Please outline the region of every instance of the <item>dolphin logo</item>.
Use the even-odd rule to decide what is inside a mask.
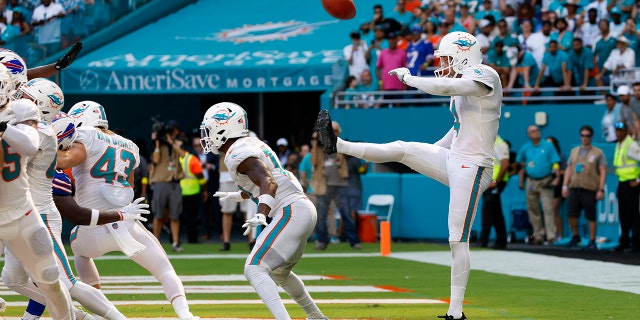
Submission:
[[[467,39],[463,38],[462,38],[452,42],[457,45],[462,49],[469,49],[474,45],[476,44],[476,41],[471,41]]]
[[[48,95],[48,97],[55,105],[59,106],[63,104],[61,97],[59,93],[55,93]]]
[[[82,114],[88,107],[89,106],[83,106],[74,110],[72,110],[67,114],[70,116],[78,116]]]
[[[234,112],[231,114],[223,112],[219,112],[219,113],[214,114],[212,118],[217,122],[220,123],[225,123],[237,113],[235,112]]]

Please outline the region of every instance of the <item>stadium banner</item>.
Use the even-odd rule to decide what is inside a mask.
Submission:
[[[331,88],[339,80],[333,74],[339,74],[337,61],[344,60],[343,47],[350,43],[349,32],[357,29],[361,21],[357,18],[348,21],[338,20],[328,15],[323,9],[320,1],[310,2],[295,0],[281,0],[277,2],[250,0],[240,2],[208,0],[198,2],[160,20],[135,31],[107,45],[80,58],[69,68],[62,73],[62,88],[66,94],[121,94],[144,93],[152,94],[299,91],[321,91]]]

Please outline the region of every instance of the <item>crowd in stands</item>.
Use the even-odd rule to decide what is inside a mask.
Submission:
[[[50,56],[110,24],[149,0],[0,0],[0,46],[15,51],[30,65]]]
[[[640,1],[624,0],[526,0],[448,0],[442,1],[398,0],[395,7],[391,13],[384,12],[382,5],[374,5],[372,19],[361,22],[359,29],[350,33],[351,43],[344,48],[344,55],[349,67],[349,77],[343,88],[348,92],[367,92],[379,90],[405,90],[405,86],[394,77],[387,77],[387,71],[399,67],[408,67],[413,75],[433,76],[433,69],[440,63],[434,54],[442,37],[451,32],[462,31],[474,34],[482,46],[483,63],[492,67],[499,73],[506,95],[516,94],[509,89],[521,88],[523,95],[540,95],[540,88],[558,88],[554,95],[589,95],[588,87],[609,85],[613,77],[620,76],[621,70],[633,68],[639,63],[640,55],[635,54],[639,47],[637,23],[640,18]],[[374,108],[381,106],[371,94],[346,95],[345,100],[355,100],[344,107]]]

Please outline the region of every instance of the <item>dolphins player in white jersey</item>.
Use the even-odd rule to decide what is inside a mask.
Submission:
[[[240,190],[235,192],[220,192],[213,195],[225,199],[240,201],[248,197],[258,205],[256,216],[246,221],[243,227],[247,228],[244,235],[248,234],[251,228],[258,225],[267,226],[257,238],[255,244],[245,263],[244,274],[276,319],[291,319],[277,291],[277,285],[281,286],[306,313],[308,319],[327,319],[317,306],[307,291],[302,281],[292,270],[302,256],[309,236],[313,232],[317,218],[315,206],[306,197],[296,177],[281,165],[275,152],[258,138],[249,137],[246,111],[236,104],[224,102],[213,105],[205,114],[201,127],[202,137],[201,142],[205,152],[225,153],[224,161],[234,182],[238,185]],[[265,216],[272,217],[272,222],[267,225]]]
[[[139,148],[132,142],[108,130],[108,123],[103,106],[93,101],[83,101],[76,104],[67,113],[76,123],[78,136],[76,141],[69,150],[58,152],[58,167],[63,169],[73,167],[72,171],[76,185],[76,201],[82,207],[94,209],[89,226],[76,226],[71,233],[71,246],[74,253],[76,269],[82,281],[99,288],[99,275],[93,259],[112,251],[121,251],[135,262],[149,271],[161,282],[166,296],[180,319],[196,319],[190,311],[183,286],[160,243],[142,224],[136,221],[121,221],[98,226],[99,210],[109,210],[122,207],[130,203],[133,197],[133,170],[139,165]]]
[[[76,279],[72,271],[61,239],[62,221],[60,213],[56,207],[51,191],[55,171],[58,146],[56,133],[52,127],[52,122],[64,104],[64,96],[60,88],[52,81],[42,78],[36,78],[29,81],[19,89],[24,96],[36,103],[40,112],[41,121],[38,125],[38,131],[40,139],[40,145],[37,155],[30,159],[27,171],[29,176],[30,190],[35,205],[50,233],[53,242],[54,252],[57,258],[61,281],[69,291],[72,299],[79,302],[90,311],[107,319],[126,319],[106,297],[101,291]],[[7,258],[2,271],[3,282],[11,289],[28,297],[40,304],[45,304],[44,297],[37,289],[29,279],[23,268],[11,253],[7,252]],[[35,308],[32,304],[25,313],[22,320],[35,319],[41,316],[44,308]],[[94,318],[80,309],[76,309],[76,319],[90,319]]]
[[[5,116],[14,117],[15,125],[7,125],[7,122],[0,122],[0,132],[4,154],[4,165],[1,172],[2,178],[0,185],[0,236],[9,252],[22,266],[31,280],[44,295],[44,302],[50,306],[50,313],[53,319],[75,319],[68,291],[63,286],[59,278],[59,273],[54,254],[51,237],[35,206],[30,192],[29,179],[27,173],[30,159],[38,156],[40,137],[36,128],[40,120],[38,108],[32,101],[25,99],[14,100],[5,106],[9,93],[3,89],[13,85],[7,70],[2,66],[4,72],[0,72],[0,87],[4,93],[0,95],[0,108],[9,110],[0,110]]]
[[[449,240],[452,253],[450,306],[446,315],[438,317],[450,320],[467,318],[461,310],[470,271],[469,234],[481,195],[491,182],[494,153],[493,145],[497,134],[501,109],[502,88],[499,76],[492,68],[482,64],[480,45],[474,36],[465,32],[452,32],[442,38],[435,56],[440,58],[441,66],[435,71],[436,77],[424,77],[412,76],[407,68],[398,68],[390,71],[389,75],[396,75],[401,82],[433,95],[451,96],[450,111],[453,117],[453,125],[443,138],[434,144],[398,141],[385,144],[355,143],[337,138],[333,132],[330,118],[326,110],[321,110],[316,124],[319,132],[319,140],[325,152],[347,154],[373,162],[399,162],[450,187],[449,212],[448,218]]]

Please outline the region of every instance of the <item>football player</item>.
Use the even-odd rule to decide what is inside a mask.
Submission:
[[[469,234],[481,195],[491,182],[494,153],[493,145],[497,135],[501,108],[502,88],[499,76],[492,68],[482,64],[480,45],[474,36],[465,32],[452,32],[443,37],[435,54],[442,64],[435,72],[436,77],[424,77],[412,76],[407,68],[398,68],[390,71],[389,75],[395,75],[403,83],[433,95],[451,96],[450,111],[453,116],[453,125],[443,138],[434,144],[398,141],[385,144],[355,143],[337,138],[333,132],[331,120],[326,109],[320,112],[316,124],[319,131],[319,141],[326,153],[340,153],[347,154],[373,162],[399,162],[450,187],[450,195],[448,219],[449,241],[452,254],[450,306],[446,315],[438,317],[450,320],[466,318],[462,310],[462,305],[470,271]]]
[[[62,282],[69,292],[73,300],[80,302],[84,307],[93,312],[108,319],[126,319],[106,297],[102,292],[76,279],[71,270],[65,250],[61,240],[62,224],[61,216],[54,202],[51,191],[55,170],[58,146],[56,133],[53,128],[51,123],[64,105],[64,97],[60,88],[52,81],[40,77],[29,81],[18,90],[27,98],[35,103],[39,109],[41,121],[38,125],[40,144],[36,156],[30,159],[27,171],[29,178],[31,196],[50,234],[58,264]],[[7,252],[2,274],[3,281],[9,288],[26,296],[38,303],[45,304],[44,298],[29,279],[23,268],[10,252]],[[22,319],[29,319],[41,316],[44,308],[31,305],[27,309]],[[80,309],[76,309],[76,319],[92,319]]]
[[[83,101],[74,105],[67,113],[77,124],[77,141],[67,150],[58,152],[58,168],[71,168],[77,186],[75,197],[80,206],[93,209],[89,226],[76,226],[71,233],[71,246],[74,253],[76,269],[81,279],[91,285],[99,287],[99,275],[93,259],[112,251],[120,251],[153,274],[161,283],[167,297],[180,319],[196,319],[190,311],[183,286],[160,243],[146,228],[136,221],[120,221],[98,226],[99,216],[98,210],[109,210],[127,205],[133,199],[133,170],[140,164],[138,147],[132,142],[108,130],[108,122],[103,106],[93,101]]]
[[[305,195],[296,177],[290,172],[284,169],[274,151],[267,145],[257,138],[249,136],[246,111],[237,104],[224,102],[213,105],[205,114],[201,127],[201,143],[205,152],[224,153],[224,161],[234,182],[238,185],[240,191],[228,192],[218,192],[213,195],[223,200],[242,201],[249,198],[258,205],[257,214],[242,226],[248,229],[243,234],[248,235],[252,228],[258,225],[267,226],[257,238],[256,243],[245,262],[244,273],[246,277],[276,319],[290,319],[278,292],[277,285],[281,286],[306,313],[308,319],[327,319],[314,302],[301,280],[292,270],[302,256],[309,236],[313,233],[317,218],[316,208]],[[266,216],[272,217],[271,223],[267,225]]]
[[[1,172],[3,183],[0,183],[0,236],[9,252],[24,268],[26,272],[25,277],[30,278],[44,295],[44,302],[50,306],[50,314],[55,319],[75,319],[68,291],[63,286],[59,278],[60,273],[56,264],[51,237],[45,225],[40,217],[32,199],[27,172],[29,164],[28,160],[37,156],[39,151],[40,139],[37,127],[40,120],[38,108],[31,100],[21,99],[5,104],[9,97],[9,91],[13,86],[12,79],[6,67],[2,66],[0,72],[0,87],[4,92],[0,92],[0,109],[10,108],[8,113],[2,112],[9,116],[9,121],[0,122],[0,132],[5,164]]]

